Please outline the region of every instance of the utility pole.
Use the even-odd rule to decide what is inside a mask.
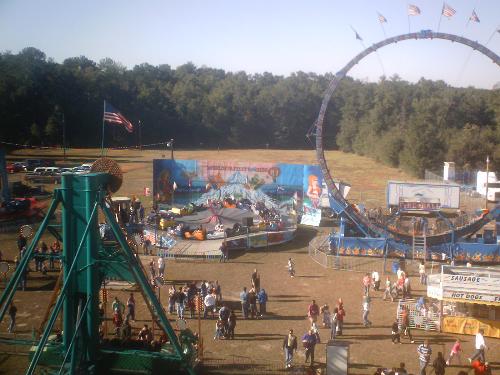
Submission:
[[[485,209],[487,209],[488,205],[488,192],[489,174],[489,156],[488,154],[486,161],[486,183],[485,188],[486,186],[485,201]]]
[[[171,139],[169,143],[170,144],[171,152],[171,160],[174,160],[174,139]]]
[[[62,117],[63,133],[63,160],[66,161],[66,129],[65,118],[64,113],[62,113]]]
[[[138,121],[139,129],[139,150],[142,151],[142,127],[141,120]]]

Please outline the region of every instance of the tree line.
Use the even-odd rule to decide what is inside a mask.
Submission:
[[[0,54],[0,141],[34,145],[62,145],[64,127],[66,131],[66,145],[70,147],[100,147],[104,99],[108,101],[136,126],[132,135],[120,127],[105,125],[106,147],[138,145],[140,133],[142,144],[162,142],[173,138],[178,148],[264,148],[301,149],[314,147],[314,139],[306,136],[314,133],[313,124],[317,116],[322,99],[332,75],[298,72],[286,77],[266,73],[250,75],[244,72],[234,73],[187,63],[174,69],[167,65],[154,66],[145,63],[129,69],[107,57],[97,63],[83,56],[69,58],[60,63],[55,62],[38,49],[29,47],[16,54],[5,52]],[[500,160],[500,90],[487,90],[451,87],[442,81],[421,80],[414,84],[395,77],[383,77],[376,83],[367,83],[347,77],[343,80],[331,100],[325,119],[324,143],[327,149],[337,149],[371,157],[389,165],[403,168],[420,177],[426,169],[440,169],[443,161],[454,161],[460,167],[467,169],[483,167],[488,154],[493,161]]]

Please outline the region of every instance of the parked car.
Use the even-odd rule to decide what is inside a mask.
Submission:
[[[82,164],[81,166],[75,167],[73,169],[73,173],[80,174],[82,174],[89,173],[91,169],[91,164]]]
[[[33,171],[38,167],[50,167],[54,166],[54,161],[46,159],[27,159],[25,162],[26,170],[29,171]]]
[[[14,162],[7,165],[6,169],[8,173],[14,173],[19,172],[26,171],[26,166],[22,163],[18,162]]]
[[[37,167],[33,172],[33,174],[37,175],[46,176],[54,176],[60,174],[59,168],[55,167]]]

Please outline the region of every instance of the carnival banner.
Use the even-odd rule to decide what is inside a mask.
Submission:
[[[198,205],[203,204],[210,200],[222,200],[229,197],[238,200],[246,199],[252,203],[263,202],[266,207],[289,212],[293,210],[302,214],[302,224],[319,226],[321,219],[322,194],[324,197],[321,169],[317,166],[298,164],[241,162],[237,161],[203,160],[185,160],[157,159],[153,162],[153,192],[156,202],[160,208],[171,206],[185,206],[191,203]]]
[[[303,211],[301,220],[301,224],[316,226],[320,226],[321,216],[321,199],[323,191],[322,185],[322,175],[319,166],[308,165],[304,165],[303,182]]]

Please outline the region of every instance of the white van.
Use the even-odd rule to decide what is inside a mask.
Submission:
[[[49,176],[54,176],[59,174],[60,172],[58,167],[38,167],[32,172],[36,175]]]

